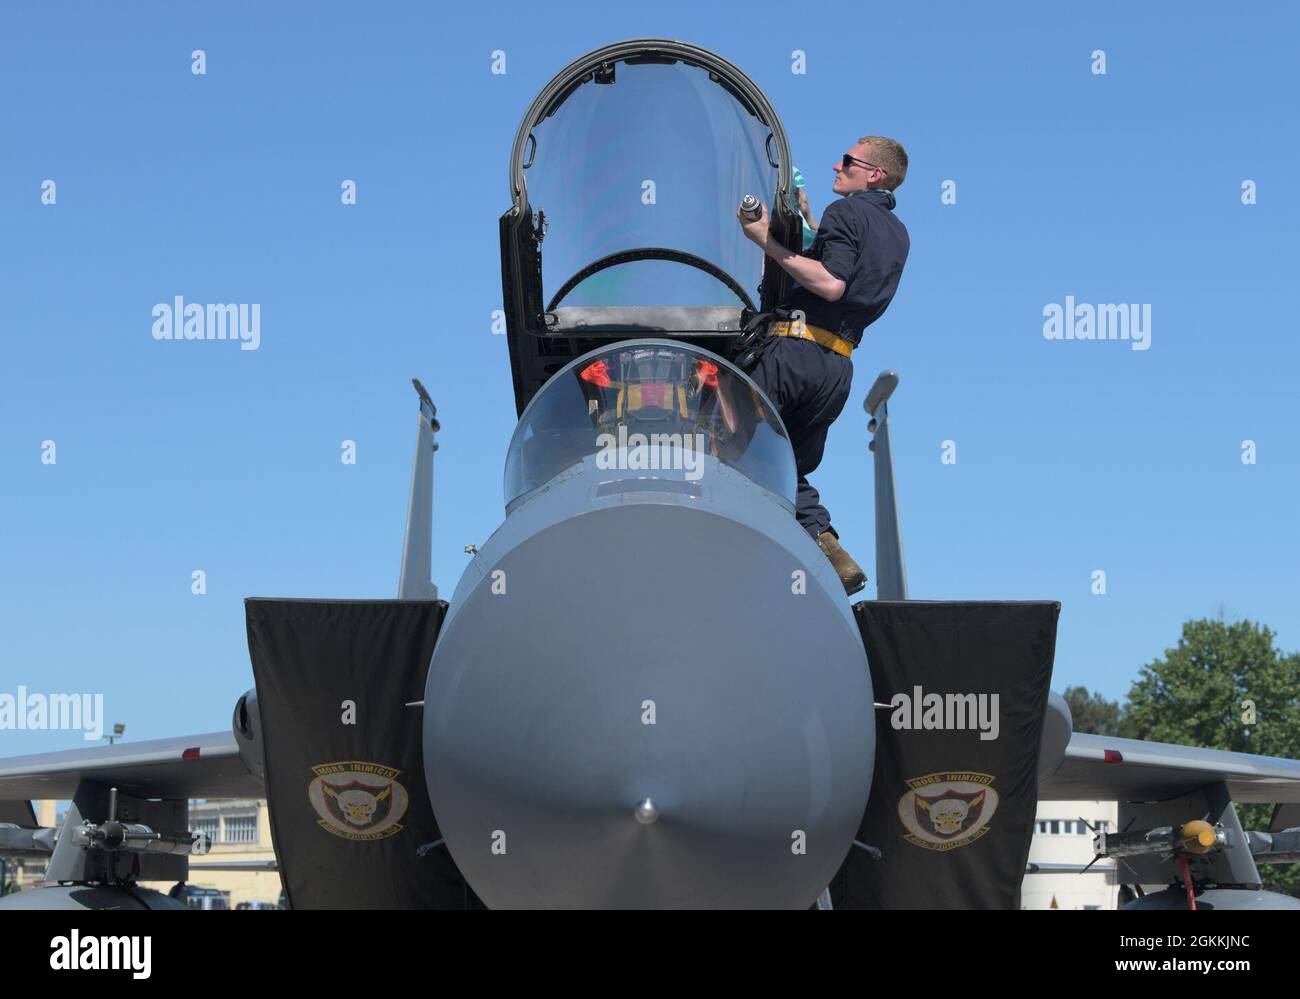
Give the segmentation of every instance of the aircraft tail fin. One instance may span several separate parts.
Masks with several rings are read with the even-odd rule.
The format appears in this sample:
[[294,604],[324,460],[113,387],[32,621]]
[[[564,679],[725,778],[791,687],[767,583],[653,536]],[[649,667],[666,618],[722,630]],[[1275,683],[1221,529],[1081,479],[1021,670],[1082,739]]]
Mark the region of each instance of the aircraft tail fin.
[[433,475],[433,453],[439,448],[434,435],[440,428],[435,407],[427,392],[417,379],[411,379],[420,400],[417,431],[417,439],[408,504],[407,519],[397,597],[403,600],[438,600],[438,594],[431,578]]

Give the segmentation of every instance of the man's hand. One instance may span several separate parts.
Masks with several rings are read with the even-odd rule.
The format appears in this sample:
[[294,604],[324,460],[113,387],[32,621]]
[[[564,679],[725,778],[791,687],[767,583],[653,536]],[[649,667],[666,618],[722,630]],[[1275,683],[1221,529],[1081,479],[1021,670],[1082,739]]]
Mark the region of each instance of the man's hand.
[[765,248],[768,240],[770,219],[765,204],[760,204],[762,212],[758,220],[751,221],[744,216],[738,206],[737,216],[746,237],[761,248]]
[[745,235],[758,246],[806,289],[828,301],[837,301],[846,292],[846,283],[828,272],[820,261],[808,258],[791,251],[776,241],[769,238],[769,217],[764,204],[761,217],[751,222],[742,215],[738,208],[737,215]]

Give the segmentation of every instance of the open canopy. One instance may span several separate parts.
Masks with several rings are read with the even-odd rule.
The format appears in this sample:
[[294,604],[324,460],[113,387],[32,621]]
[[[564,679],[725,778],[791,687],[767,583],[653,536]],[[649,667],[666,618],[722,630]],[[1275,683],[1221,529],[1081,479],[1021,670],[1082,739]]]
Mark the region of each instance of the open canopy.
[[517,405],[520,411],[544,381],[567,362],[606,340],[643,336],[681,337],[724,352],[726,339],[740,331],[743,309],[770,308],[785,289],[786,276],[744,238],[734,214],[743,195],[753,194],[775,208],[772,231],[788,245],[797,245],[802,230],[786,199],[791,174],[785,132],[767,98],[740,69],[705,49],[675,41],[645,39],[619,43],[588,53],[555,76],[533,101],[519,127],[511,156],[512,207],[501,220],[503,284]]

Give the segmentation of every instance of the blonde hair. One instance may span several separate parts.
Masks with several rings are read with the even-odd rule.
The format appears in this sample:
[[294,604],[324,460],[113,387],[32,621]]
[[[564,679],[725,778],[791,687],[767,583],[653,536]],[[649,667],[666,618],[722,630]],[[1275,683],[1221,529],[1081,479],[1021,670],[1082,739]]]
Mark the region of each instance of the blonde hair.
[[882,185],[884,188],[892,190],[900,186],[906,176],[908,165],[908,157],[902,145],[895,140],[882,136],[864,136],[859,139],[857,143],[870,145],[873,160],[887,175]]

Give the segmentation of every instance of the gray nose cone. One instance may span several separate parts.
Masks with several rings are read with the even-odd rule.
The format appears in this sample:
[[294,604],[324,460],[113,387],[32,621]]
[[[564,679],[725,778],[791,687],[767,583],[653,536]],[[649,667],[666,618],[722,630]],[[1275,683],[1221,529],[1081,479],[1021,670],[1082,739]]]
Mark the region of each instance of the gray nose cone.
[[[604,507],[554,523],[489,556],[492,571],[460,591],[435,647],[425,691],[424,755],[430,802],[456,865],[489,908],[806,908],[815,901],[849,852],[870,791],[875,745],[874,699],[860,634],[843,608],[844,594],[829,592],[810,573],[806,590],[792,586],[792,572],[826,558],[784,510],[780,541],[734,520],[682,504]],[[496,569],[509,581],[505,593],[492,593]]]

